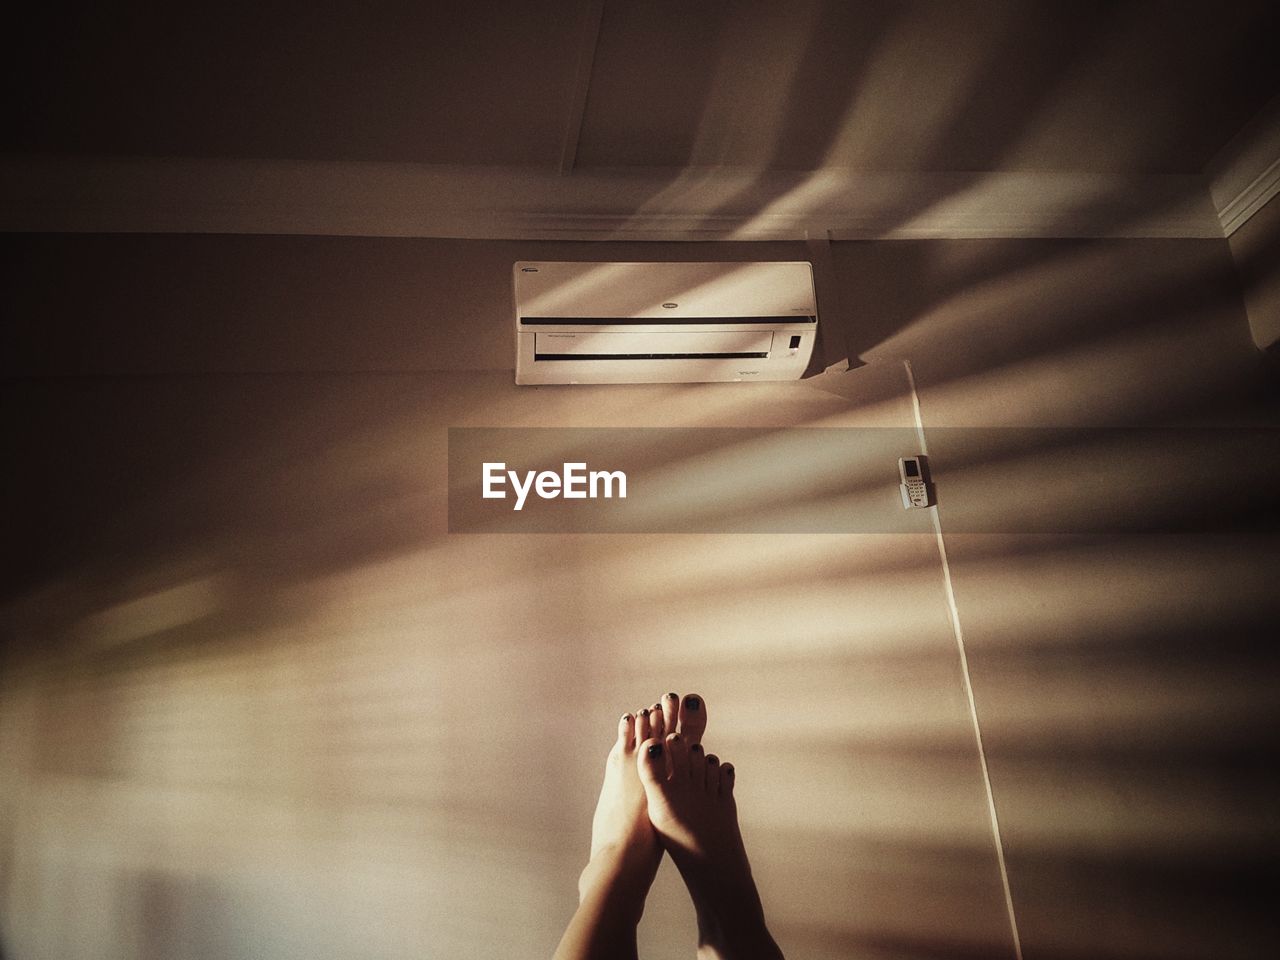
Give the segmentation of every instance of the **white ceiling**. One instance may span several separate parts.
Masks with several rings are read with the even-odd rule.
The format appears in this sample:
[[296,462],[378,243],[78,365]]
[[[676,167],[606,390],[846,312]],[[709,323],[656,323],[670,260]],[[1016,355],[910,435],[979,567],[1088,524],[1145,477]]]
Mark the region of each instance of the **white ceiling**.
[[1280,6],[1269,0],[1154,2],[947,0],[900,2],[716,0],[507,0],[487,3],[269,4],[188,8],[136,3],[90,7],[75,17],[47,4],[7,37],[4,68],[17,101],[1,134],[7,229],[160,229],[514,236],[1069,235],[1222,235],[1204,177],[1213,157],[1280,91]]

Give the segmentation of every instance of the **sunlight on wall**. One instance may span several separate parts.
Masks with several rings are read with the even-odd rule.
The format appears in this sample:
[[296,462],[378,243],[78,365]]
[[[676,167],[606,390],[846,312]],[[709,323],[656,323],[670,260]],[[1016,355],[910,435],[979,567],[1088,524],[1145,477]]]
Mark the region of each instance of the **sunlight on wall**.
[[[515,389],[508,371],[379,376],[119,379],[23,393],[19,453],[41,467],[38,523],[60,534],[5,595],[0,683],[0,838],[5,956],[76,958],[217,956],[546,957],[572,909],[602,762],[618,715],[672,690],[702,692],[710,706],[709,746],[737,764],[743,827],[777,938],[794,957],[1008,955],[1009,930],[964,685],[929,515],[900,510],[891,444],[796,456],[792,428],[915,430],[903,359],[913,363],[1018,913],[1034,941],[1065,956],[1140,955],[1144,941],[1175,957],[1203,955],[1212,938],[1208,907],[1160,918],[1159,904],[1200,902],[1256,931],[1247,903],[1203,886],[1266,854],[1275,825],[1257,756],[1277,718],[1258,641],[1276,605],[1249,523],[1206,462],[1238,454],[1241,436],[1187,425],[1232,422],[1218,402],[1251,370],[1232,305],[1218,299],[1213,271],[1177,278],[1201,261],[1139,251],[1149,275],[1110,282],[1119,249],[1085,244],[951,285],[901,267],[901,285],[925,284],[931,297],[862,353],[874,363],[789,384]],[[447,427],[538,427],[763,427],[746,441],[649,457],[648,475],[676,487],[723,486],[677,506],[722,532],[608,535],[448,534]],[[649,952],[684,952],[695,937],[687,900],[667,867],[651,898],[641,941]],[[731,533],[736,511],[775,510],[798,530],[825,516],[874,516],[881,526],[865,534]],[[876,302],[849,298],[874,324]]]
[[[85,554],[80,570],[6,607],[6,621],[25,646],[8,645],[1,719],[10,861],[7,935],[17,955],[169,957],[200,949],[278,956],[344,955],[546,956],[571,911],[599,775],[616,716],[674,689],[700,691],[711,705],[711,745],[739,765],[742,816],[782,939],[807,924],[822,876],[857,854],[853,892],[896,887],[901,904],[946,890],[935,936],[999,943],[1004,934],[986,823],[931,536],[896,505],[896,474],[867,468],[884,450],[840,451],[859,496],[885,499],[902,531],[871,535],[531,536],[445,534],[445,426],[460,424],[906,425],[909,414],[901,368],[890,364],[864,376],[898,392],[859,407],[837,392],[776,384],[746,393],[712,386],[518,391],[504,374],[403,378],[342,391],[336,404],[305,382],[240,384],[259,409],[289,409],[308,431],[203,437],[208,465],[130,512],[126,553]],[[718,475],[743,479],[726,497],[792,497],[801,510],[832,485],[832,463],[796,463],[783,432],[715,453]],[[649,949],[671,951],[693,943],[692,917],[680,888],[664,881],[650,901]],[[834,942],[919,928],[913,908],[843,916]],[[95,906],[66,921],[66,899],[92,889]],[[796,849],[806,850],[817,873],[794,876]],[[147,388],[162,411],[165,392],[193,389],[174,383]],[[696,457],[664,466],[677,480],[696,467]],[[218,403],[220,387],[205,383],[206,402]]]

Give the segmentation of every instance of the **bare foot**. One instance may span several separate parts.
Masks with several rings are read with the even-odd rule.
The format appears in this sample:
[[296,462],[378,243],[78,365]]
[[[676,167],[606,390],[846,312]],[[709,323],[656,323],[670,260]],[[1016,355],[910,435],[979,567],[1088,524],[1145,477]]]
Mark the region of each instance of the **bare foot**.
[[616,740],[606,760],[604,778],[592,824],[591,861],[595,862],[600,855],[608,851],[646,854],[652,860],[655,872],[661,850],[647,814],[645,794],[637,773],[638,744],[653,734],[648,710],[624,715],[619,722]]
[[616,740],[606,760],[603,784],[593,818],[590,860],[579,877],[579,905],[557,949],[554,960],[630,960],[636,956],[636,929],[663,852],[647,814],[646,797],[637,772],[638,744],[651,735],[650,714],[647,710],[625,715],[619,721]]
[[731,764],[721,764],[714,755],[707,756],[700,745],[677,732],[641,741],[638,753],[638,773],[646,795],[650,821],[685,881],[697,910],[699,933],[699,957],[713,960],[782,960],[782,955],[768,931],[740,833],[733,794],[734,772]]
[[644,846],[661,853],[649,819],[645,793],[637,771],[638,744],[650,738],[663,739],[668,732],[679,732],[691,743],[699,742],[706,725],[706,710],[701,698],[693,693],[682,700],[676,693],[669,693],[651,707],[641,709],[620,718],[616,740],[606,760],[604,780],[594,816],[592,828],[591,857],[610,847]]
[[633,960],[636,956],[636,930],[662,855],[662,848],[649,817],[645,790],[640,781],[638,768],[639,744],[652,737],[661,738],[666,731],[686,731],[688,736],[700,738],[705,726],[705,710],[700,698],[693,694],[681,700],[674,692],[653,705],[620,718],[616,739],[606,760],[604,780],[593,819],[590,860],[579,878],[579,905],[557,949],[554,960]]

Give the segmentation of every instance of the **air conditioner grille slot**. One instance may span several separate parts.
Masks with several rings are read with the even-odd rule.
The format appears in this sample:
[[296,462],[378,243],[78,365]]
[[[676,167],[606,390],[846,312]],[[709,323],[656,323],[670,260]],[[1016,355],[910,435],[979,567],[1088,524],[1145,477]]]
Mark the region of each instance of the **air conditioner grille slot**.
[[574,332],[538,331],[534,336],[533,362],[558,360],[653,359],[712,359],[767,358],[772,348],[773,332],[757,329],[734,331],[597,332],[593,330]]

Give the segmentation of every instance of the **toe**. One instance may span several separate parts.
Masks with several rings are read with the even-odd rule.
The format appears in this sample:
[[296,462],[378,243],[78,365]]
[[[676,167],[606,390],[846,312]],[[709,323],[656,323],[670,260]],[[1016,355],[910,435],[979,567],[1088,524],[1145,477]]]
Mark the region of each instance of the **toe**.
[[660,703],[654,703],[649,709],[651,736],[663,739],[668,731],[665,724],[662,708]]
[[720,795],[725,798],[731,797],[733,791],[735,775],[734,766],[730,763],[723,763],[720,769]]
[[697,743],[701,741],[707,722],[705,701],[698,694],[687,694],[680,705],[677,729],[690,743]]
[[706,763],[705,785],[708,792],[714,795],[718,795],[720,790],[720,762],[718,757],[713,754],[708,754],[705,759]]
[[634,736],[635,743],[642,743],[651,736],[648,710],[638,710],[635,715]]
[[642,742],[637,755],[637,763],[639,775],[647,795],[659,794],[665,789],[667,778],[667,760],[663,742],[655,738],[649,738]]
[[634,716],[629,713],[624,715],[619,719],[617,744],[621,750],[625,752],[633,749],[635,743],[634,734]]
[[665,695],[661,701],[665,732],[678,732],[678,727],[680,700],[678,694],[672,692]]
[[701,789],[705,787],[707,776],[707,763],[704,750],[700,744],[695,743],[688,746],[689,777],[694,789]]
[[677,733],[670,733],[666,738],[666,749],[669,759],[669,766],[672,782],[687,783],[690,777],[690,761],[687,741]]

